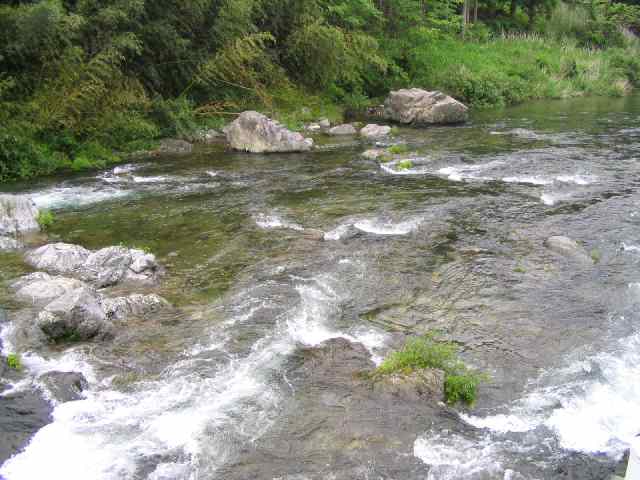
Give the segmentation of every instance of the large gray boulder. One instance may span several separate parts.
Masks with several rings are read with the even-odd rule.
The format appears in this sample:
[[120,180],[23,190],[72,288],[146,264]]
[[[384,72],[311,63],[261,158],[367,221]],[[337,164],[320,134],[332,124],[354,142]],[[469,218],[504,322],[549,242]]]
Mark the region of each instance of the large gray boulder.
[[65,294],[47,305],[38,315],[37,324],[49,339],[55,341],[80,341],[92,339],[100,334],[104,335],[110,333],[111,325],[101,304],[101,299],[95,290],[87,287],[81,287]]
[[88,383],[86,379],[81,373],[75,372],[50,371],[40,376],[38,380],[52,399],[59,403],[83,399],[82,392],[88,388]]
[[80,246],[66,243],[55,243],[45,245],[29,252],[25,256],[25,260],[28,264],[37,269],[60,274],[72,274],[78,271],[90,255],[90,251]]
[[238,118],[224,129],[228,141],[233,149],[255,153],[284,152],[300,152],[309,151],[313,146],[313,140],[295,132],[290,131],[279,123],[255,111],[245,111]]
[[385,102],[384,111],[385,118],[404,124],[422,125],[437,124],[452,124],[465,122],[468,118],[468,108],[463,104],[452,98],[438,91],[429,91],[414,88],[391,91]]
[[93,252],[76,245],[61,243],[56,243],[43,246],[28,253],[25,257],[27,263],[37,269],[79,278],[100,288],[117,284],[125,281],[136,282],[150,282],[156,279],[159,268],[155,256],[138,249],[129,249],[121,246],[107,247]]
[[566,257],[570,258],[582,263],[589,264],[593,264],[593,260],[583,247],[574,240],[565,236],[552,236],[545,240],[544,244],[548,249]]
[[125,297],[105,298],[102,302],[103,308],[108,318],[121,321],[126,319],[131,316],[139,317],[143,317],[171,306],[165,299],[156,294],[143,295],[141,294],[133,294]]
[[74,290],[88,286],[83,282],[76,279],[59,276],[52,276],[43,272],[37,272],[22,277],[13,283],[11,287],[15,292],[16,298],[21,301],[33,304],[35,306],[43,307],[58,298]]
[[37,219],[40,211],[28,196],[18,195],[0,194],[0,250],[18,249],[21,245],[17,238],[20,234],[33,231],[39,231],[39,225]]

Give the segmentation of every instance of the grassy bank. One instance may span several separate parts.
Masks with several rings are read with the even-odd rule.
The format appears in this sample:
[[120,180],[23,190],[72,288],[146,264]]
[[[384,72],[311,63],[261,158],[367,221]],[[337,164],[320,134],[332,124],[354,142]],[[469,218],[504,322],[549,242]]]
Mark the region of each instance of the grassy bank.
[[479,0],[477,21],[463,20],[461,3],[445,0],[199,0],[147,2],[38,0],[0,5],[0,183],[27,179],[56,172],[103,168],[127,159],[130,153],[153,148],[164,137],[189,139],[197,130],[220,127],[246,108],[263,111],[294,129],[323,116],[338,122],[345,113],[380,103],[389,90],[412,86],[441,90],[477,108],[505,106],[536,99],[563,98],[586,95],[626,95],[640,85],[640,47],[633,31],[640,31],[640,5],[596,2],[575,4],[533,1]]

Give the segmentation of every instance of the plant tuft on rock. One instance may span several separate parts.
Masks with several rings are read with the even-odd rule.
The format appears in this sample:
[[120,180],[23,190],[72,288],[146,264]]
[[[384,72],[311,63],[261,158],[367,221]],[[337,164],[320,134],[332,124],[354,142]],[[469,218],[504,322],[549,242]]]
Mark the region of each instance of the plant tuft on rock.
[[48,230],[52,226],[55,221],[55,217],[53,213],[49,210],[41,210],[38,215],[36,219],[38,224],[43,231]]
[[14,370],[19,370],[22,368],[22,364],[19,355],[15,353],[12,353],[7,356],[6,360],[7,364],[8,367]]
[[438,341],[433,333],[409,339],[401,349],[390,354],[375,371],[374,375],[387,375],[398,373],[408,375],[417,370],[426,369],[437,369],[445,372],[444,395],[448,404],[455,404],[459,402],[471,406],[475,403],[478,385],[486,379],[485,375],[466,366],[458,357],[458,348],[453,342]]

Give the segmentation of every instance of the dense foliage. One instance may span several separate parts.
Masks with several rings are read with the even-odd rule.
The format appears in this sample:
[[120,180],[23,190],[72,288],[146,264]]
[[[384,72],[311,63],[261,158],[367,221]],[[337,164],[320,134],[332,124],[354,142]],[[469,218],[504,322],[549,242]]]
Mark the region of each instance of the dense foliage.
[[313,115],[339,116],[341,108],[358,109],[385,95],[388,89],[411,85],[442,89],[474,105],[498,105],[545,97],[562,97],[587,93],[622,94],[640,82],[640,69],[634,32],[640,31],[640,7],[637,2],[613,3],[603,0],[566,4],[551,0],[7,0],[0,1],[0,181],[51,173],[62,168],[77,170],[117,162],[125,152],[144,148],[160,136],[185,136],[200,127],[218,125],[235,112],[250,107],[266,110],[293,126]]

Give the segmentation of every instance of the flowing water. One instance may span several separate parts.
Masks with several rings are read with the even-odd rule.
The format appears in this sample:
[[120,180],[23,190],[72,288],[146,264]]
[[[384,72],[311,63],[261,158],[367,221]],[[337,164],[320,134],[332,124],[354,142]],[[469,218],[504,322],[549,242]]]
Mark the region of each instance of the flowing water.
[[[296,480],[321,478],[498,479],[608,478],[640,429],[640,96],[622,99],[591,99],[534,104],[499,112],[479,113],[465,126],[419,130],[403,129],[391,143],[408,143],[413,166],[402,171],[396,161],[380,165],[359,155],[367,147],[351,141],[322,140],[314,153],[285,155],[242,155],[214,147],[183,157],[154,159],[122,166],[101,173],[44,181],[15,189],[30,194],[39,206],[55,210],[57,220],[49,238],[93,248],[121,244],[151,249],[168,271],[157,290],[179,309],[145,322],[132,322],[111,341],[63,349],[34,345],[17,334],[10,321],[0,324],[3,354],[20,351],[26,368],[0,395],[5,398],[32,387],[36,375],[51,370],[82,371],[91,383],[85,399],[55,406],[51,423],[38,430],[26,447],[0,466],[0,478],[14,480],[278,478]],[[465,362],[491,374],[473,409],[427,405],[402,411],[402,405],[376,405],[376,400],[326,385],[315,391],[300,370],[300,353],[337,337],[363,344],[371,367],[404,337],[433,330],[459,343]],[[589,266],[549,252],[542,243],[550,235],[566,235],[582,243],[597,262]],[[28,270],[17,254],[1,254],[3,284]],[[19,307],[4,290],[0,295],[10,320]],[[312,228],[326,232],[324,242],[305,238],[301,230]],[[356,397],[357,408],[336,407]],[[317,383],[332,372],[315,371]]]

